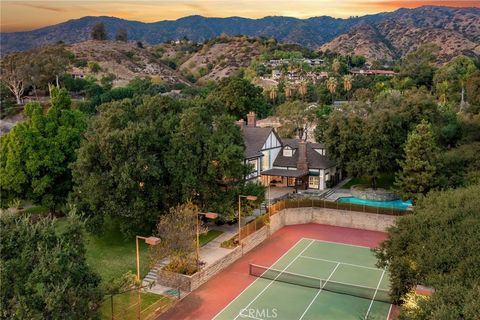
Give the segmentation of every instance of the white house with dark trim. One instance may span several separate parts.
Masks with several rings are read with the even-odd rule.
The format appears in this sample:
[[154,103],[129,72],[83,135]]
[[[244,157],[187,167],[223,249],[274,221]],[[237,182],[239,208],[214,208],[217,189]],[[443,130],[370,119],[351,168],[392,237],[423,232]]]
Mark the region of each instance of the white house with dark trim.
[[325,146],[320,143],[307,142],[300,139],[280,139],[274,128],[260,128],[256,126],[256,118],[255,113],[251,112],[247,115],[247,125],[242,119],[236,123],[242,128],[246,148],[245,155],[245,163],[251,165],[253,169],[252,173],[245,178],[248,180],[257,180],[266,185],[270,185],[280,187],[294,187],[298,189],[306,189],[323,190],[337,183],[341,178],[341,170],[337,169],[336,163],[326,156]]
[[251,165],[253,169],[252,173],[245,177],[248,180],[257,179],[261,176],[261,172],[273,168],[273,163],[280,151],[282,147],[280,139],[273,128],[261,128],[256,126],[256,117],[255,113],[251,112],[247,116],[247,122],[246,126],[243,119],[236,123],[242,128],[246,149],[245,152],[245,163]]

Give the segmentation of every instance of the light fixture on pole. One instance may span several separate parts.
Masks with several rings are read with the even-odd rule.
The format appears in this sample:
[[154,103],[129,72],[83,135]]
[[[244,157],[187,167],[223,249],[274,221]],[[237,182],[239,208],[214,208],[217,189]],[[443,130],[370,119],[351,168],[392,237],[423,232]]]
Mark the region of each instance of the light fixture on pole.
[[149,237],[136,236],[136,256],[137,276],[137,280],[139,284],[138,291],[138,310],[137,319],[141,320],[140,319],[141,315],[141,301],[140,286],[141,288],[140,281],[140,267],[139,246],[139,239],[144,240],[146,244],[151,245],[158,245],[161,241],[159,238],[151,236]]

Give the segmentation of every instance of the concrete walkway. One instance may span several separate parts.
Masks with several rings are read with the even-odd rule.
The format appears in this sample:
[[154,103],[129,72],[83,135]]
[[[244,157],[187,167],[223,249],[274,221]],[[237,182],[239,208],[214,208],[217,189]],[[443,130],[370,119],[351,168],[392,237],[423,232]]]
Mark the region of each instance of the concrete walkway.
[[[222,258],[233,250],[220,247],[221,243],[234,237],[238,232],[238,224],[230,225],[226,224],[219,226],[212,224],[208,224],[208,230],[215,230],[224,231],[221,235],[206,244],[200,248],[200,261],[204,263],[203,268]],[[145,277],[142,282],[142,286],[146,287],[145,291],[158,294],[167,294],[177,290],[172,288],[163,286],[156,284],[158,271],[169,263],[169,259],[165,258],[156,264]],[[256,217],[250,216],[242,220],[242,227],[247,222]],[[180,295],[182,298],[189,293],[185,292],[181,292]]]

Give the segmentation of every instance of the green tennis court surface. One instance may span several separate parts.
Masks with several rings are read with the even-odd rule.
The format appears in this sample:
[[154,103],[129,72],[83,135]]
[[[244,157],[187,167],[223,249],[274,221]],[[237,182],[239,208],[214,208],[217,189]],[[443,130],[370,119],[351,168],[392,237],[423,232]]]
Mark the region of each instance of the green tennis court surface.
[[374,320],[379,319],[387,319],[390,311],[388,292],[389,283],[388,274],[383,270],[375,267],[376,260],[369,248],[321,241],[309,239],[301,239],[270,267],[266,268],[261,266],[251,265],[249,270],[244,271],[259,277],[213,319],[218,320],[254,319],[259,320],[276,319],[283,320],[306,319],[345,320],[351,319],[355,320],[364,319]]

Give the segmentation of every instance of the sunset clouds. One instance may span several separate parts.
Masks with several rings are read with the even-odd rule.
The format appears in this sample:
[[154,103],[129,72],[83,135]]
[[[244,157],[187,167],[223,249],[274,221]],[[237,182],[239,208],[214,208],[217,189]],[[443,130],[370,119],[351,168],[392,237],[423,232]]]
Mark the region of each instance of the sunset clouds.
[[314,16],[327,15],[337,17],[346,17],[395,10],[401,7],[412,8],[424,5],[467,6],[473,6],[480,7],[480,1],[433,1],[343,0],[334,1],[328,0],[297,0],[293,1],[277,0],[171,0],[161,1],[157,0],[149,1],[145,0],[137,1],[125,0],[79,1],[68,0],[58,1],[34,1],[13,0],[9,1],[1,1],[1,32],[29,30],[85,16],[99,16],[104,15],[148,22],[170,19],[176,19],[181,17],[195,14],[212,17],[242,16],[243,17],[258,18],[270,15],[278,15],[305,18]]

